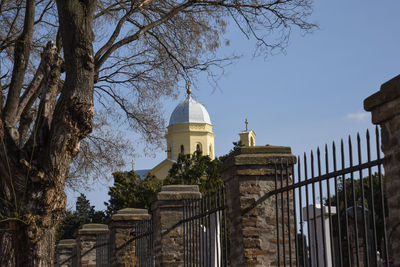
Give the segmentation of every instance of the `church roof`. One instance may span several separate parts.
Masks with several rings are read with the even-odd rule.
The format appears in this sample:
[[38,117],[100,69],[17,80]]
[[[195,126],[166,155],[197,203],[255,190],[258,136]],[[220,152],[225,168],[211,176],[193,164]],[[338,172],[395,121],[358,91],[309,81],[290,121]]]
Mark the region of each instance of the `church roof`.
[[186,99],[179,104],[174,110],[171,115],[169,123],[169,126],[176,124],[189,123],[204,123],[211,124],[210,117],[205,107],[201,104],[192,98],[190,92]]

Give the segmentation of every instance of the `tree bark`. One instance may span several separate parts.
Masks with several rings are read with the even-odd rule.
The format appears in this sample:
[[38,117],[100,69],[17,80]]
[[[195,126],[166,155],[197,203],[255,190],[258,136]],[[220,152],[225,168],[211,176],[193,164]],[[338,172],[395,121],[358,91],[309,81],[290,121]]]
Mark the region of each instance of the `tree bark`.
[[[60,82],[61,61],[56,58],[50,65],[48,74],[43,79],[41,87],[41,101],[32,133],[24,147],[15,139],[11,132],[1,128],[0,133],[0,197],[6,200],[0,210],[0,218],[7,218],[0,222],[0,229],[5,228],[9,230],[10,236],[0,235],[2,244],[11,244],[7,250],[11,256],[8,262],[14,262],[16,266],[54,266],[55,228],[65,210],[66,198],[64,191],[64,186],[71,162],[78,152],[80,141],[92,131],[93,107],[93,90],[94,70],[93,49],[92,45],[93,39],[92,27],[96,0],[58,0],[57,5],[59,16],[60,30],[64,52],[66,77],[64,84]],[[12,116],[16,116],[19,102],[14,98],[15,102],[9,103],[8,113],[4,116],[11,124]],[[62,84],[61,92],[57,100],[60,84]],[[4,124],[0,118],[0,128]]]

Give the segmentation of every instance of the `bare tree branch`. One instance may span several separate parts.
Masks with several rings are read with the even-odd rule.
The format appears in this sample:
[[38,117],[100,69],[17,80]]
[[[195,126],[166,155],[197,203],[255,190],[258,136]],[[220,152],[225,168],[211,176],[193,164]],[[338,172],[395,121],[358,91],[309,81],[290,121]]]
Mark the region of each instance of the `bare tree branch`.
[[4,121],[7,127],[11,127],[14,117],[16,113],[19,102],[19,98],[26,69],[29,60],[30,50],[30,45],[32,41],[34,20],[35,12],[35,0],[27,0],[27,4],[25,14],[24,29],[17,41],[15,47],[14,57],[15,57],[12,77],[10,87],[8,92],[6,104],[3,111]]

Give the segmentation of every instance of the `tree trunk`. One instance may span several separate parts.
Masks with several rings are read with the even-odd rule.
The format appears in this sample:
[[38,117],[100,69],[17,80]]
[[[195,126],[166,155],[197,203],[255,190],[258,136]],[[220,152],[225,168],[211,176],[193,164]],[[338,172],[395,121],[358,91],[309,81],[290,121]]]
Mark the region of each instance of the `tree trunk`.
[[[3,205],[0,209],[0,229],[7,229],[8,233],[0,233],[0,260],[1,266],[53,266],[54,262],[55,234],[55,228],[65,210],[66,198],[64,191],[64,185],[68,175],[71,162],[78,152],[80,141],[92,131],[93,107],[93,87],[94,73],[93,50],[92,44],[93,40],[92,28],[96,4],[96,0],[57,0],[60,28],[63,43],[66,77],[61,90],[61,94],[57,97],[60,80],[61,61],[57,60],[50,72],[44,79],[46,81],[42,92],[39,110],[32,135],[23,147],[11,132],[3,128],[5,116],[0,116],[0,199]],[[17,114],[16,107],[10,109],[13,114]],[[8,259],[2,256],[8,254]]]

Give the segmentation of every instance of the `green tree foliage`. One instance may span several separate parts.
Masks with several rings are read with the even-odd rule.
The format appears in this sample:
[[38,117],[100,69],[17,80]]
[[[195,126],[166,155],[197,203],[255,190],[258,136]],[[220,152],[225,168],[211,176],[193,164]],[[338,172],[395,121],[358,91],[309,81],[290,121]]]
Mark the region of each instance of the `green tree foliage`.
[[91,205],[89,200],[87,199],[85,195],[81,193],[76,202],[76,211],[67,210],[64,217],[62,221],[57,227],[56,239],[58,240],[63,239],[76,238],[77,231],[79,230],[82,225],[89,223],[103,223],[105,219],[105,215],[104,212],[95,210],[94,206]]
[[[369,181],[369,177],[364,177],[362,183],[363,181],[364,195],[364,204],[365,208],[372,212],[372,202],[374,203],[375,215],[375,221],[377,224],[377,228],[383,229],[383,215],[381,201],[380,179],[378,173],[371,174],[372,185],[372,189]],[[345,208],[344,195],[346,192],[347,202],[347,208],[355,206],[362,207],[362,200],[361,181],[360,179],[354,180],[354,187],[355,199],[356,203],[353,202],[353,193],[352,182],[350,178],[346,178],[344,186],[341,182],[338,187],[338,193],[339,205],[337,204],[337,200],[336,195],[331,197],[331,206],[339,206],[340,213],[343,213]],[[389,216],[388,215],[387,203],[385,191],[384,192],[385,217]],[[384,176],[382,176],[382,184],[384,181]],[[328,200],[326,200],[326,205],[328,205]],[[373,190],[373,196],[371,195]]]
[[[358,207],[362,207],[363,203],[366,210],[366,216],[368,216],[367,222],[367,226],[372,232],[373,224],[373,220],[375,221],[378,250],[382,252],[381,243],[384,233],[384,217],[388,217],[387,201],[385,191],[383,190],[385,213],[382,209],[381,192],[381,181],[382,183],[382,189],[384,182],[384,175],[380,180],[378,173],[371,174],[371,184],[369,176],[362,178],[362,185],[361,183],[361,179],[357,179],[345,178],[344,184],[341,177],[339,178],[341,182],[338,186],[338,193],[325,200],[325,205],[329,205],[338,207],[342,229],[342,235],[344,235],[344,228],[346,224],[345,220],[346,208],[350,218],[354,214],[353,209],[354,206]],[[336,236],[338,234],[338,229],[337,224],[333,223],[333,230]],[[347,246],[346,240],[342,239],[343,247]],[[372,217],[372,210],[374,204],[375,218]],[[358,216],[357,221],[362,222],[359,213],[357,212]],[[359,231],[363,231],[362,225],[359,226]],[[336,222],[336,214],[332,220]],[[347,206],[345,203],[345,195],[347,199]],[[363,197],[364,195],[364,204],[363,201]],[[362,187],[364,192],[362,193]]]
[[220,161],[217,159],[212,161],[209,156],[203,156],[201,151],[196,151],[191,155],[189,154],[185,155],[181,154],[179,155],[176,163],[174,163],[169,172],[168,177],[164,181],[164,185],[176,184],[199,185],[200,190],[204,195],[208,192],[212,191],[219,186],[223,184],[222,178],[219,171]]
[[240,148],[244,146],[244,145],[240,140],[236,142],[233,142],[233,148],[230,150],[228,154],[224,155],[219,157],[218,160],[221,164],[225,162],[227,159],[236,155],[240,152]]
[[161,185],[162,182],[154,176],[149,174],[143,179],[139,176],[133,171],[128,172],[117,172],[113,173],[114,180],[114,184],[109,189],[108,195],[110,196],[110,201],[103,203],[107,206],[106,213],[108,217],[115,213],[120,209],[127,208],[144,208],[148,209],[150,205],[149,200],[152,195],[156,192]]

